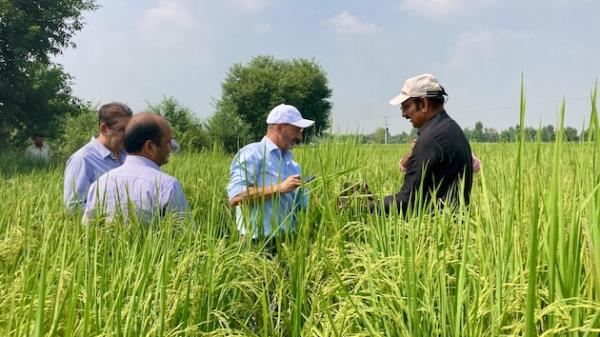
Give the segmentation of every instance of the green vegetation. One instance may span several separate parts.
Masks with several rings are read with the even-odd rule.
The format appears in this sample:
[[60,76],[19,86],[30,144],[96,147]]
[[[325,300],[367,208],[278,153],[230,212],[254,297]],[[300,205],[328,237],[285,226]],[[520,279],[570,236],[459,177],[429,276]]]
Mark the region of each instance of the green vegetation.
[[[217,147],[197,153],[186,152],[174,157],[164,169],[181,180],[193,211],[194,225],[169,218],[148,226],[113,224],[80,225],[81,214],[69,215],[62,208],[63,158],[89,138],[95,115],[70,95],[69,76],[47,60],[69,44],[73,34],[82,28],[81,11],[95,9],[93,1],[35,1],[0,1],[0,143],[19,142],[38,126],[53,128],[57,157],[48,165],[24,162],[19,154],[1,154],[0,167],[0,336],[513,336],[597,336],[600,332],[600,145],[595,93],[592,102],[591,125],[578,143],[567,143],[570,131],[563,128],[564,105],[553,144],[545,144],[542,127],[534,137],[526,128],[513,129],[515,144],[473,144],[484,166],[475,178],[471,206],[434,214],[415,212],[404,220],[395,215],[385,217],[365,213],[360,199],[350,200],[349,207],[340,211],[336,197],[345,182],[365,181],[380,195],[396,192],[403,180],[396,163],[410,146],[360,145],[360,137],[348,136],[342,143],[333,138],[294,152],[306,173],[319,177],[311,184],[311,205],[300,217],[297,236],[284,242],[276,258],[265,257],[261,247],[239,239],[225,193],[231,156]],[[324,72],[312,60],[276,61],[269,57],[256,57],[248,66],[234,65],[223,85],[223,95],[206,127],[209,139],[221,139],[225,149],[234,150],[246,136],[256,139],[264,134],[264,117],[273,106],[282,102],[293,104],[317,122],[316,131],[327,126],[330,92]],[[154,108],[174,123],[175,132],[191,147],[203,148],[205,134],[188,110],[169,97]],[[525,102],[522,95],[520,125],[524,125]],[[485,135],[483,125],[476,125],[477,135]],[[79,116],[60,121],[62,115]],[[296,90],[311,85],[313,90]]]
[[66,1],[44,0],[1,0],[0,8],[0,148],[10,143],[18,143],[30,137],[33,132],[42,132],[51,137],[59,136],[63,118],[79,114],[81,102],[71,94],[71,77],[61,66],[50,61],[51,56],[59,55],[66,47],[73,46],[72,36],[84,26],[83,13],[97,8],[93,0],[70,0]]
[[[321,335],[326,336],[504,336],[508,335],[593,336],[600,333],[600,157],[600,141],[581,143],[474,144],[474,148],[484,163],[482,171],[476,176],[471,209],[462,208],[457,216],[447,212],[436,215],[416,214],[406,221],[363,214],[358,199],[347,210],[338,210],[335,196],[343,182],[366,180],[377,193],[390,193],[398,188],[403,178],[396,168],[399,157],[409,147],[325,143],[296,150],[296,157],[306,172],[319,176],[311,185],[312,195],[309,211],[301,217],[298,236],[275,259],[267,259],[258,248],[239,240],[234,226],[233,213],[226,204],[225,188],[231,156],[218,151],[176,155],[164,169],[181,179],[194,213],[196,227],[168,219],[152,226],[123,228],[121,224],[82,227],[79,215],[69,216],[62,210],[62,167],[34,168],[24,173],[5,173],[0,181],[0,330],[1,336],[198,336],[202,335],[293,336]],[[4,173],[12,163],[1,166]]]
[[189,149],[199,150],[205,148],[210,147],[210,143],[207,132],[203,129],[203,125],[197,119],[191,109],[178,102],[173,96],[169,97],[164,97],[161,102],[155,105],[149,105],[147,110],[160,115],[168,120],[173,130],[173,136],[181,145]]
[[[517,142],[520,129],[519,125],[500,131],[493,128],[484,128],[483,124],[478,121],[473,129],[467,127],[463,130],[466,136],[471,142],[484,143],[498,143]],[[559,133],[552,124],[537,128],[525,126],[525,140],[529,142],[536,142],[538,139],[543,142],[554,142]],[[349,136],[358,137],[361,143],[369,143],[384,144],[386,131],[384,127],[379,127],[372,133],[364,135],[359,134]],[[401,144],[411,142],[417,138],[417,129],[412,129],[411,132],[404,132],[394,135],[387,134],[387,144]],[[586,130],[582,130],[580,134],[576,128],[566,126],[563,130],[561,136],[563,140],[570,142],[575,142],[586,138]],[[332,138],[343,139],[350,135],[328,135]],[[451,115],[453,111],[448,111]]]
[[261,55],[253,58],[247,65],[235,64],[230,68],[222,84],[222,95],[216,103],[216,114],[220,119],[236,116],[242,119],[248,125],[250,139],[260,139],[266,132],[265,120],[270,110],[274,107],[282,103],[293,105],[302,113],[303,117],[315,121],[314,127],[306,130],[309,138],[315,134],[320,134],[326,130],[329,125],[329,117],[331,106],[329,99],[332,92],[325,72],[316,61],[304,59],[277,60],[270,56]]

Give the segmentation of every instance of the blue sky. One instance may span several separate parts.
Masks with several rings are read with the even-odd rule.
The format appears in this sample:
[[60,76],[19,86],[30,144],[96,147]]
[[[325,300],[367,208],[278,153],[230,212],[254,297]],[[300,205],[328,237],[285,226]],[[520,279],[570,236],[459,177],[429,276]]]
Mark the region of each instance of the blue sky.
[[85,15],[87,24],[74,38],[78,48],[67,50],[55,60],[74,76],[74,93],[79,97],[99,103],[116,100],[129,104],[134,111],[145,110],[147,102],[157,103],[165,96],[173,96],[203,119],[212,115],[226,71],[233,63],[246,63],[256,55],[272,55],[277,59],[307,58],[316,60],[327,73],[333,93],[331,100],[334,132],[370,132],[382,125],[387,115],[391,134],[410,130],[410,123],[402,118],[399,108],[388,105],[389,100],[398,94],[406,78],[426,72],[434,73],[449,93],[447,111],[462,127],[473,127],[476,121],[482,121],[484,126],[504,129],[518,122],[520,75],[524,73],[528,107],[526,125],[556,124],[558,107],[564,97],[567,105],[566,124],[578,128],[589,119],[591,91],[600,72],[600,0],[551,0],[545,1],[515,0],[321,0],[227,0],[215,1],[195,0],[121,1],[98,1],[101,8]]

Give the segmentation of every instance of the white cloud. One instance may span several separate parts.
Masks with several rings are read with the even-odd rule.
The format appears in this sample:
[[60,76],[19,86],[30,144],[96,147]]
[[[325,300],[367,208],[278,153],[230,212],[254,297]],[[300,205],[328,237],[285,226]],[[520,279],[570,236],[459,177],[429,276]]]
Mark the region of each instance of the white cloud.
[[227,1],[231,6],[245,10],[255,12],[257,12],[267,7],[272,1],[273,0],[227,0]]
[[343,12],[331,18],[327,21],[329,25],[333,26],[337,34],[344,35],[350,35],[357,34],[364,35],[374,33],[380,31],[380,28],[376,25],[372,23],[364,22],[354,15],[344,10]]
[[447,65],[452,69],[457,69],[465,67],[471,62],[473,58],[479,57],[491,49],[493,34],[487,31],[479,31],[477,32],[466,32],[462,34],[452,48],[450,59]]
[[184,42],[197,30],[199,23],[190,13],[190,7],[188,9],[186,0],[161,0],[157,6],[150,9],[144,14],[139,26],[143,35],[148,41],[167,46],[171,46],[180,44]]
[[458,11],[463,4],[464,0],[403,0],[400,6],[400,10],[413,11],[418,13],[418,14],[430,17],[441,17],[450,15]]
[[[463,69],[474,66],[476,64],[491,66],[497,63],[509,64],[511,61],[515,64],[522,64],[522,54],[513,52],[516,50],[526,50],[530,49],[533,53],[544,53],[536,49],[537,43],[540,37],[535,31],[501,29],[490,31],[471,31],[462,33],[450,48],[448,57],[445,66],[449,69]],[[533,57],[530,52],[529,56]]]

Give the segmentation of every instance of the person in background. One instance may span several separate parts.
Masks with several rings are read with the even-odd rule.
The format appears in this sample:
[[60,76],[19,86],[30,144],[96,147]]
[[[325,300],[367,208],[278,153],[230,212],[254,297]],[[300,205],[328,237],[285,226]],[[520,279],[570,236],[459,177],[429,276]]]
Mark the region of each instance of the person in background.
[[48,145],[44,143],[44,135],[40,133],[35,133],[32,138],[33,144],[29,145],[26,149],[24,154],[26,159],[30,160],[39,161],[49,161],[52,155],[52,152]]
[[[303,184],[300,165],[293,160],[291,148],[302,140],[303,129],[313,125],[314,121],[303,118],[300,112],[294,106],[281,104],[271,110],[266,120],[267,126],[267,132],[260,142],[256,142],[248,145],[239,150],[232,162],[230,170],[230,181],[227,187],[227,192],[230,206],[236,206],[236,217],[237,227],[241,236],[250,235],[255,242],[260,237],[269,238],[280,233],[295,233],[297,211],[306,205],[309,197],[298,188]],[[250,205],[250,219],[244,219],[240,205]]]
[[84,207],[87,198],[89,187],[97,178],[111,169],[121,166],[126,156],[124,149],[122,137],[126,127],[132,115],[132,111],[126,104],[115,102],[103,105],[99,110],[99,133],[97,137],[92,137],[88,143],[71,155],[66,164],[64,175],[64,191],[63,198],[66,209],[71,213]]
[[176,154],[177,154],[181,151],[181,147],[179,143],[177,142],[175,138],[172,138],[171,141],[172,152]]
[[163,217],[170,212],[185,216],[187,209],[187,202],[182,187],[176,178],[160,171],[160,167],[168,162],[169,156],[172,150],[172,130],[168,122],[158,115],[146,112],[135,114],[125,129],[123,140],[127,155],[124,164],[103,174],[90,187],[83,217],[83,223],[88,223],[98,215],[105,216],[107,220],[112,221],[118,214],[123,215],[126,223],[128,219],[129,211],[134,210],[139,221],[143,223],[150,223],[154,218]]

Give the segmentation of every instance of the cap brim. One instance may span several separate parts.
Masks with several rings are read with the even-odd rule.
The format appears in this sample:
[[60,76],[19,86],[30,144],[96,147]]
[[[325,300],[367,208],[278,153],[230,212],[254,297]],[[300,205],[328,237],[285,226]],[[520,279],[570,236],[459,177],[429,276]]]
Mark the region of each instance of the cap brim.
[[290,124],[300,128],[307,128],[313,125],[314,123],[314,121],[306,119],[302,119],[292,123],[288,123]]
[[402,93],[401,94],[393,98],[389,103],[392,105],[399,105],[401,104],[409,98],[411,97]]

